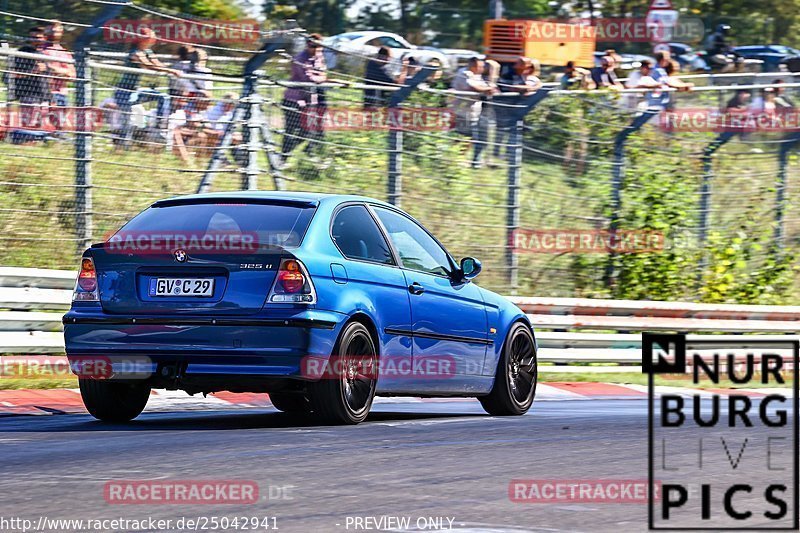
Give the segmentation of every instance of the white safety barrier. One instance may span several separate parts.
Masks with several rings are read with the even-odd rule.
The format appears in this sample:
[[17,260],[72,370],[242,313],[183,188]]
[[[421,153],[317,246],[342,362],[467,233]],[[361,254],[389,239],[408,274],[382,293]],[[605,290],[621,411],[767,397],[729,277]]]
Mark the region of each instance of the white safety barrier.
[[[758,334],[758,340],[785,340],[800,332],[800,306],[774,306],[564,298],[510,297],[511,301],[525,311],[535,327],[539,350],[539,361],[548,364],[540,366],[541,371],[570,372],[641,372],[641,331]],[[63,353],[61,312],[69,306],[76,273],[69,271],[0,267],[0,333],[0,354],[44,354]],[[715,335],[707,337],[718,342],[717,347],[733,347],[725,351],[743,355],[747,353],[746,337],[742,335]]]

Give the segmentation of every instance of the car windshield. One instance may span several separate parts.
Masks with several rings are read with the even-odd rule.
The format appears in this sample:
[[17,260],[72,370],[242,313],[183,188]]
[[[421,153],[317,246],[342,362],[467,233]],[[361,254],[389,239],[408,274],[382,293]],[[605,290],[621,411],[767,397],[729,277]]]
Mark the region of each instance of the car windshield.
[[300,245],[315,210],[314,207],[299,204],[235,203],[228,201],[176,204],[167,202],[162,206],[156,204],[138,215],[116,233],[111,239],[141,234],[173,234],[199,236],[214,234],[250,234],[259,246],[295,247]]

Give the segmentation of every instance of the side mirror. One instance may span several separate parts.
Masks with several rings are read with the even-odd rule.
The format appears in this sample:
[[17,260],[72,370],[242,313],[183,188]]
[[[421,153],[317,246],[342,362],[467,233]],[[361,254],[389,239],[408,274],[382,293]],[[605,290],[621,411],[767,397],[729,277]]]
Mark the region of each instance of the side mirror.
[[466,257],[461,260],[460,265],[460,271],[461,277],[465,280],[471,280],[478,276],[482,269],[481,262],[474,258],[470,257]]

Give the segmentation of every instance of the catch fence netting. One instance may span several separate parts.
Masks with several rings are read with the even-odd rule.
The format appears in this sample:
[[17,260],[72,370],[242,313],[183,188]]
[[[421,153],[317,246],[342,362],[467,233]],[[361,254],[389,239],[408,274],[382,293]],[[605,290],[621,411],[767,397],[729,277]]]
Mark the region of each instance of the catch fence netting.
[[[472,255],[484,262],[479,284],[506,293],[549,296],[579,296],[777,303],[790,301],[798,283],[792,260],[798,248],[798,217],[791,208],[798,169],[796,151],[782,149],[796,142],[791,131],[753,131],[722,138],[719,132],[665,127],[661,113],[619,141],[646,109],[647,92],[561,90],[550,82],[551,93],[527,113],[518,139],[506,117],[526,104],[519,96],[504,94],[483,98],[449,90],[455,69],[444,65],[395,105],[411,122],[393,122],[387,103],[404,84],[378,85],[364,77],[370,55],[324,48],[326,83],[290,83],[295,56],[303,50],[306,34],[301,30],[259,30],[257,38],[212,43],[162,39],[155,44],[153,57],[167,68],[181,70],[180,48],[189,44],[193,67],[180,76],[143,69],[130,62],[131,42],[101,32],[90,46],[85,79],[69,79],[61,89],[66,106],[44,104],[33,95],[42,81],[55,79],[52,69],[39,66],[58,62],[26,47],[30,27],[51,25],[52,20],[35,18],[11,4],[6,12],[0,62],[4,119],[0,149],[0,265],[74,269],[87,237],[99,242],[156,199],[197,191],[203,182],[209,192],[256,188],[364,195],[395,202],[430,229],[456,258]],[[683,77],[697,84],[696,90],[669,94],[674,111],[719,109],[735,98],[763,99],[763,87],[779,88],[785,101],[799,101],[795,78],[785,74]],[[597,245],[611,230],[658,235],[651,250],[608,250]],[[85,12],[63,14],[66,50],[90,26],[106,3],[89,1]],[[266,40],[278,38],[284,44],[257,69],[254,93],[243,101],[244,67]],[[127,4],[117,19],[164,17],[182,20],[184,15],[158,12],[140,4]],[[89,131],[79,132],[76,87],[87,81]],[[588,238],[593,244],[577,249],[553,243],[555,238]],[[479,114],[477,134],[459,122],[465,109]],[[90,152],[81,157],[75,150],[83,135]],[[217,149],[230,122],[230,147]],[[220,164],[209,173],[209,162],[218,149]],[[36,125],[35,113],[52,118]],[[407,81],[420,71],[410,68]]]

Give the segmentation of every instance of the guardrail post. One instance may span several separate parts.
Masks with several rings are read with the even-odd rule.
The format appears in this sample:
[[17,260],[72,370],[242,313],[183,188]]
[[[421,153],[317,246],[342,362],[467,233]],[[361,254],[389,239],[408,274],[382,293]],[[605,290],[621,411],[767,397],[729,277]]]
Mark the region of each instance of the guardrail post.
[[100,32],[105,23],[117,16],[123,7],[123,3],[110,1],[98,17],[93,22],[91,27],[86,29],[76,40],[74,58],[76,70],[76,130],[74,151],[75,155],[75,229],[79,254],[92,244],[93,236],[93,207],[91,155],[93,135],[87,119],[87,113],[93,104],[91,77],[92,73],[89,64],[89,44]]
[[543,100],[549,96],[553,88],[541,88],[535,93],[529,96],[521,96],[516,99],[516,107],[509,108],[508,122],[513,124],[510,131],[506,153],[508,168],[507,213],[505,258],[509,289],[512,295],[516,295],[518,287],[518,259],[514,246],[514,237],[520,225],[520,200],[521,176],[523,153],[523,139],[524,117]]
[[[609,238],[614,242],[619,226],[619,222],[622,215],[622,188],[624,179],[625,143],[630,136],[641,129],[648,121],[659,113],[661,109],[647,109],[616,135],[614,143],[614,160],[612,166],[612,213],[609,230]],[[611,284],[615,278],[613,259],[615,255],[612,251],[609,257],[605,275],[607,284]]]
[[787,137],[781,145],[779,152],[779,168],[776,192],[775,220],[774,237],[778,250],[782,251],[784,246],[785,237],[784,230],[784,215],[786,204],[787,174],[788,154],[800,141],[800,132],[794,132]]
[[[391,121],[388,136],[388,152],[389,156],[388,167],[387,201],[396,206],[400,207],[402,202],[402,153],[403,141],[402,130],[393,126]],[[435,68],[429,64],[421,68],[419,72],[401,88],[392,94],[388,103],[388,113],[394,113],[401,103],[422,83],[435,72]]]

